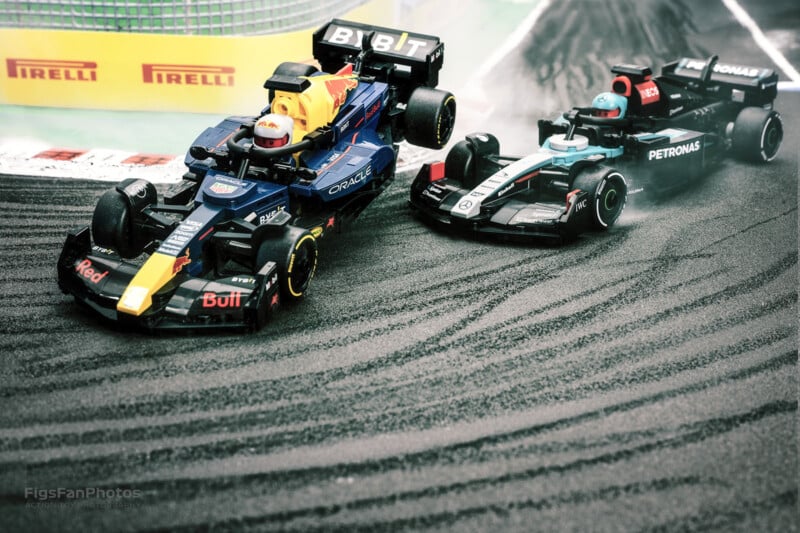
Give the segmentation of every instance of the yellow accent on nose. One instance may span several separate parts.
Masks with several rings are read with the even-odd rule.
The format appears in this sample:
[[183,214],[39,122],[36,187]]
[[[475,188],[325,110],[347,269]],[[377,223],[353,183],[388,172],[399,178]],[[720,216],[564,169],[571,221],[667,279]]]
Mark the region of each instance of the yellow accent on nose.
[[139,316],[152,306],[152,296],[174,277],[174,269],[175,257],[155,252],[145,263],[128,285],[117,305],[117,311],[137,316]]

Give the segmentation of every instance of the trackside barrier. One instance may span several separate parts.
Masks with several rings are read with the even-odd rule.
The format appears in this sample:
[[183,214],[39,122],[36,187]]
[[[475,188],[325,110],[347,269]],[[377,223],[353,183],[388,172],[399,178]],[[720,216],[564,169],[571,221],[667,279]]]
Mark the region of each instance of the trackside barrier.
[[350,11],[371,0],[38,0],[18,1],[0,1],[0,27],[61,30],[104,31],[116,32],[201,35],[260,35],[284,33],[320,26],[331,18]]
[[[182,35],[0,28],[0,104],[114,110],[167,111],[236,114],[252,114],[266,104],[267,93],[262,84],[282,61],[312,62],[311,35],[316,27],[305,30],[273,35],[236,36]],[[350,20],[385,26],[392,24],[392,0],[374,0],[340,16]]]

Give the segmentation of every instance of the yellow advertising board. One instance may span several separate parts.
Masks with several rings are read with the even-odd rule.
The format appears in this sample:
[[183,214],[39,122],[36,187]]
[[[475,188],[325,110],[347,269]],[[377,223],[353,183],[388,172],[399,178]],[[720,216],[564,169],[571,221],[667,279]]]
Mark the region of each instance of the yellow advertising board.
[[[98,109],[245,114],[265,105],[267,96],[263,83],[282,61],[312,62],[311,35],[315,28],[283,34],[239,37],[21,29],[0,28],[0,104]],[[387,0],[374,0],[340,18],[380,25],[391,24],[392,4]]]

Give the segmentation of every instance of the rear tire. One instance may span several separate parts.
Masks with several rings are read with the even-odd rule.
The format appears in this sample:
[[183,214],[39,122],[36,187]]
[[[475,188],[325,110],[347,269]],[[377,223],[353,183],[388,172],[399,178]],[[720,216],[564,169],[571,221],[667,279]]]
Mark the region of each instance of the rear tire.
[[288,226],[283,236],[279,238],[270,238],[266,240],[259,246],[256,262],[257,268],[261,268],[268,260],[277,263],[281,297],[283,301],[296,301],[301,299],[307,290],[316,269],[318,254],[318,250],[316,241],[312,234],[306,230],[295,226]]
[[607,230],[617,221],[625,206],[627,195],[627,184],[622,174],[616,170],[608,167],[601,166],[582,170],[573,181],[573,188],[588,192],[591,209],[591,222],[593,227],[600,230]]
[[418,87],[410,94],[405,113],[405,137],[409,143],[427,148],[440,149],[446,145],[453,131],[456,114],[456,104],[454,96],[448,92],[426,87]]
[[739,112],[734,123],[732,146],[735,155],[741,159],[752,162],[769,162],[776,157],[783,139],[783,125],[780,115],[775,111],[757,107],[746,107]]

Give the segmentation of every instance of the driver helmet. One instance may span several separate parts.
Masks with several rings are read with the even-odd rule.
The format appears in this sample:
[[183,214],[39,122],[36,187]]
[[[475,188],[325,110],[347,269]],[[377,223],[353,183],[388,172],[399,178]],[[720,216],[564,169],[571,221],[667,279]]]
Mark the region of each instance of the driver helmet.
[[602,92],[593,99],[591,106],[592,110],[592,115],[596,117],[611,118],[623,118],[627,110],[627,98],[616,93],[610,92]]
[[270,113],[264,115],[258,119],[254,128],[254,140],[255,144],[263,148],[273,148],[287,145],[292,142],[292,135],[294,127],[294,122],[292,118],[286,115]]

